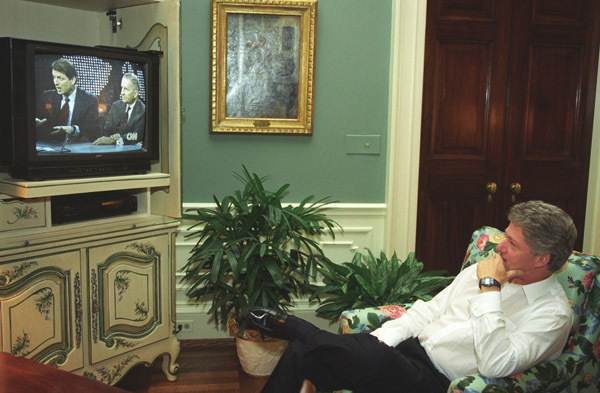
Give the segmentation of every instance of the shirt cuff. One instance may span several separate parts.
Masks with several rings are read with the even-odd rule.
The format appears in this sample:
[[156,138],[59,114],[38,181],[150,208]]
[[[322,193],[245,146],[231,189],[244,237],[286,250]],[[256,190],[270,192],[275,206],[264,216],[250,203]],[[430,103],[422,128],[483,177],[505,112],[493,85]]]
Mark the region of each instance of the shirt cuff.
[[392,329],[379,328],[374,331],[370,332],[370,334],[376,337],[380,341],[386,344],[391,347],[395,347],[403,340],[401,336],[396,332]]
[[478,295],[474,296],[469,299],[469,309],[472,316],[478,317],[487,313],[502,312],[501,297],[501,292],[499,291],[492,292],[482,293]]

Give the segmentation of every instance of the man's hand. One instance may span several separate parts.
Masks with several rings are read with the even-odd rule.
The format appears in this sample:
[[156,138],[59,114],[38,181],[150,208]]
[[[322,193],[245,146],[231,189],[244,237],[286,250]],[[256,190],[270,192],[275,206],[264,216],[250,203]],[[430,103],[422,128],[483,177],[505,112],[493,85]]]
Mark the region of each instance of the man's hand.
[[72,134],[75,130],[75,128],[71,126],[56,126],[52,129],[55,130],[51,132],[51,135],[57,134],[61,132],[65,132],[67,134]]
[[95,140],[92,144],[95,145],[102,145],[115,144],[115,140],[108,136],[104,136]]
[[37,118],[35,119],[36,123],[36,127],[39,127],[43,125],[47,120],[46,118],[42,119]]
[[[492,277],[502,284],[509,281],[523,273],[523,270],[513,270],[507,271],[505,267],[504,262],[500,254],[495,254],[490,258],[477,263],[477,271],[478,279],[480,280],[484,277]],[[500,289],[496,287],[482,287],[481,292],[493,291],[497,291]]]
[[99,138],[92,143],[94,145],[101,145],[116,144],[117,142],[121,137],[120,133],[116,133],[110,136],[104,136]]

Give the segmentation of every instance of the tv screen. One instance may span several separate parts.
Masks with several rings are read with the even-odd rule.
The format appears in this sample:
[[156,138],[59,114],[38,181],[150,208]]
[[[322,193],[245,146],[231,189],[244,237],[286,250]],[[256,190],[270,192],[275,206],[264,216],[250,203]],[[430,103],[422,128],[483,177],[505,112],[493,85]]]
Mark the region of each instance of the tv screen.
[[5,160],[11,176],[26,179],[38,179],[142,173],[150,169],[150,162],[158,159],[159,107],[158,103],[159,53],[104,47],[88,47],[5,38],[1,38],[1,71],[10,89],[2,93],[3,118],[11,120],[4,124],[1,131],[10,143],[3,149],[7,152]]

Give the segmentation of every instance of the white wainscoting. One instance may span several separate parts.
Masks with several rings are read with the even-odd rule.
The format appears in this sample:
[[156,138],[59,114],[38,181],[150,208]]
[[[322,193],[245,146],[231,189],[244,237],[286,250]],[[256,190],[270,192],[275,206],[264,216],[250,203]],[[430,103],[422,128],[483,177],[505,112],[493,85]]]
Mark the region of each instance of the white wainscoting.
[[[367,247],[377,255],[384,247],[384,234],[386,210],[386,204],[335,204],[328,207],[327,214],[341,226],[342,230],[336,230],[335,239],[328,237],[320,239],[323,250],[330,259],[338,263],[350,261],[357,251],[364,252]],[[185,295],[186,287],[180,283],[183,273],[177,272],[177,279],[176,310],[178,323],[188,327],[185,331],[181,331],[177,336],[181,339],[217,338],[229,337],[228,332],[223,328],[217,328],[212,318],[206,313],[211,305],[207,302],[197,303],[189,300]],[[184,266],[191,250],[197,240],[188,236],[192,231],[187,230],[194,222],[183,219],[178,233],[176,243],[176,265],[178,271]],[[306,319],[320,327],[332,331],[337,331],[337,325],[330,324],[329,320],[317,316],[314,312],[317,304],[311,304],[305,299],[298,299],[293,310],[294,314]],[[183,211],[200,207],[211,207],[215,205],[200,203],[183,203]]]

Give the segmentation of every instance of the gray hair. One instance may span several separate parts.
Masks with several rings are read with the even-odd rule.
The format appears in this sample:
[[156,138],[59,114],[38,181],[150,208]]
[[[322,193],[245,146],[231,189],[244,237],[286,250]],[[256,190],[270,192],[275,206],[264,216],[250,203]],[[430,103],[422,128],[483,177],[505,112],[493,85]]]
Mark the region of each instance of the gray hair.
[[126,79],[130,80],[133,86],[136,91],[139,91],[140,87],[140,83],[138,78],[137,75],[136,75],[132,73],[125,73],[122,78],[122,79]]
[[527,201],[512,206],[508,213],[508,219],[517,226],[522,227],[524,238],[531,250],[532,254],[537,255],[550,254],[550,260],[547,266],[548,270],[553,272],[561,269],[573,250],[574,243],[577,236],[577,231],[572,219],[568,214],[558,207],[541,201]]

